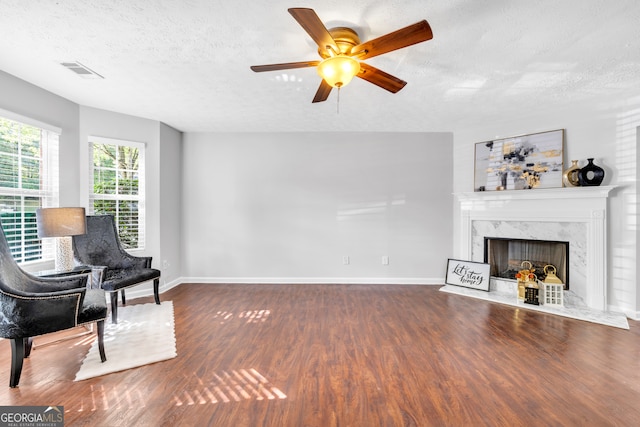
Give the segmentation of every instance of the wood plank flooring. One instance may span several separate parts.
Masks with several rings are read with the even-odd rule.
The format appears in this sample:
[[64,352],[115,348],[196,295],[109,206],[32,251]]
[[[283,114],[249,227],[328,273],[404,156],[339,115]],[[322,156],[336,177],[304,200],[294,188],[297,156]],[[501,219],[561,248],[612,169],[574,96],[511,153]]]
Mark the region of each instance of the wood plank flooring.
[[[0,405],[64,405],[66,426],[236,426],[293,427],[316,426],[626,426],[640,425],[640,324],[632,321],[628,331],[439,292],[437,286],[359,285],[241,285],[183,284],[161,295],[174,303],[178,358],[81,382],[72,382],[92,339],[81,338],[37,348],[25,363],[19,389],[8,388],[10,355],[8,341],[0,342]],[[152,298],[133,300],[128,304],[152,302]]]

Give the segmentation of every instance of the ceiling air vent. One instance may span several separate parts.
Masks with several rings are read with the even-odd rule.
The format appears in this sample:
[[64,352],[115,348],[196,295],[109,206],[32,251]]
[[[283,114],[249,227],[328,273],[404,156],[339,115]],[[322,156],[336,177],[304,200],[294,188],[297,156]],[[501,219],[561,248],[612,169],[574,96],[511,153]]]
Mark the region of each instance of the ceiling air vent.
[[103,76],[95,72],[79,62],[62,62],[61,65],[75,73],[81,77],[87,79],[104,79]]

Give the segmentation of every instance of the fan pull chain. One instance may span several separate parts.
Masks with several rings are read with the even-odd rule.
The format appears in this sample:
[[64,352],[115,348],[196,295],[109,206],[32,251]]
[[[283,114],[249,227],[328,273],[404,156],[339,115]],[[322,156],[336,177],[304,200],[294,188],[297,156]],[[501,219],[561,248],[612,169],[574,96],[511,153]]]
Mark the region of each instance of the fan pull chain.
[[340,94],[340,86],[338,86],[337,101],[337,114],[339,114],[339,110]]

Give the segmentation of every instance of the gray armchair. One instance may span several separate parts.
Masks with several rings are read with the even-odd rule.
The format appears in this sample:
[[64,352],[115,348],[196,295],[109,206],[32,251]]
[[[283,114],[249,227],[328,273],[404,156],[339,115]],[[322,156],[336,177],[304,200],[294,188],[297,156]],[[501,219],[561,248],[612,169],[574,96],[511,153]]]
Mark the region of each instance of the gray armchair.
[[40,335],[63,330],[89,323],[96,322],[100,356],[103,363],[106,359],[103,342],[104,332],[104,321],[107,315],[107,307],[104,291],[99,289],[87,289],[87,275],[58,278],[38,278],[23,271],[13,258],[2,227],[0,227],[0,336],[11,341],[12,358],[9,387],[18,387],[24,360],[30,355],[33,337]]
[[160,304],[159,293],[159,281],[161,274],[159,270],[151,268],[152,258],[135,256],[128,254],[121,245],[113,215],[94,215],[86,217],[86,234],[72,237],[75,262],[80,265],[97,266],[104,266],[104,275],[102,281],[101,288],[110,294],[112,317],[112,322],[117,324],[118,291],[120,291],[123,305],[126,305],[125,289],[134,286],[153,280],[153,290],[156,304]]

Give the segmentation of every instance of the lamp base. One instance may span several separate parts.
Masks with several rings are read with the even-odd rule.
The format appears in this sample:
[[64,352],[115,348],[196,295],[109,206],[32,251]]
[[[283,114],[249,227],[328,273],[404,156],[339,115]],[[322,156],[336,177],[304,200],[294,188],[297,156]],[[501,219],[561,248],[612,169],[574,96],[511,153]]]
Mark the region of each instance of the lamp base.
[[72,244],[72,237],[68,236],[63,237],[56,237],[56,242],[55,271],[68,271],[74,269],[74,262]]

